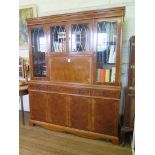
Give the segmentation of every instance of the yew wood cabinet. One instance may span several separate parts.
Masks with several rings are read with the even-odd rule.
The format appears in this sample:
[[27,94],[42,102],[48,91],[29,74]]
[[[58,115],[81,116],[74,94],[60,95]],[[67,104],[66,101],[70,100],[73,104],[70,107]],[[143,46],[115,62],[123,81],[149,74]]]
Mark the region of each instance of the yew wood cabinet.
[[113,143],[118,143],[118,115],[121,89],[120,82],[120,57],[121,43],[122,21],[124,16],[125,8],[123,7],[117,7],[119,8],[114,8],[81,12],[48,16],[29,19],[27,21],[29,36],[30,74],[31,79],[29,83],[30,111],[30,126],[35,124],[53,130],[67,132],[88,138],[99,139],[104,138],[111,139]]

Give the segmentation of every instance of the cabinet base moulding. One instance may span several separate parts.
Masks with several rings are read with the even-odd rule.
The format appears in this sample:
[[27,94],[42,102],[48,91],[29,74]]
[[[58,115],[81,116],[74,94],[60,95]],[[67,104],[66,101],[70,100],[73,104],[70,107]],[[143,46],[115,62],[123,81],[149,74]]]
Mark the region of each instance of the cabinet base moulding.
[[92,139],[104,139],[111,140],[112,142],[112,144],[118,145],[119,143],[119,138],[117,137],[104,134],[91,132],[92,131],[86,131],[78,129],[70,128],[71,127],[66,127],[62,126],[49,123],[42,122],[34,120],[30,120],[29,122],[29,126],[32,127],[36,125],[40,126],[47,129],[55,131],[64,132],[70,133],[81,137]]

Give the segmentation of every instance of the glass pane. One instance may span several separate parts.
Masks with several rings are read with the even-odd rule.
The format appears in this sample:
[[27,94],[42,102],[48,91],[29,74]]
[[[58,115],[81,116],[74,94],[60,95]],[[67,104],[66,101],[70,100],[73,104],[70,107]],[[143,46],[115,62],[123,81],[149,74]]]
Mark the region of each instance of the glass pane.
[[33,71],[34,77],[45,77],[46,75],[46,67],[45,58],[46,44],[46,40],[44,34],[43,28],[33,28],[31,31],[32,43],[32,47],[33,63]]
[[86,52],[84,51],[88,50],[88,39],[89,35],[88,37],[89,33],[88,35],[89,31],[88,24],[73,24],[72,27],[72,32],[71,36],[72,40],[71,39],[72,47],[72,52]]
[[117,23],[115,22],[110,22],[105,21],[101,22],[98,22],[97,27],[97,64],[97,82],[115,82],[116,64],[116,54],[117,36]]
[[52,26],[50,30],[51,38],[51,51],[54,52],[65,52],[66,50],[66,31],[65,26],[53,26],[53,28]]

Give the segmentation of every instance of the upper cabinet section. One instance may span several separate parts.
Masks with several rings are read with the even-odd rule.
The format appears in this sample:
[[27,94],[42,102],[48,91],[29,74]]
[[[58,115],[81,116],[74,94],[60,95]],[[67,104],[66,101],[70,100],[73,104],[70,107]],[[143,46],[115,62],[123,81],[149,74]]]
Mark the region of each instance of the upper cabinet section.
[[124,7],[119,7],[117,8],[113,8],[98,10],[88,11],[73,13],[34,18],[35,19],[28,19],[27,22],[29,33],[30,61],[30,74],[32,80],[47,80],[53,82],[60,82],[81,83],[85,84],[106,85],[120,85],[120,57],[121,47],[122,25],[125,9]]

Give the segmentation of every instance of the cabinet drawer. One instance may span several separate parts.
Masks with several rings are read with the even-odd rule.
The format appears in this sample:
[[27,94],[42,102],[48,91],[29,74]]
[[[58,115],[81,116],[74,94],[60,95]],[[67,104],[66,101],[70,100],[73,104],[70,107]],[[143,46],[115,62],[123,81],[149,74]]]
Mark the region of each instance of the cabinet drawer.
[[91,95],[94,96],[106,97],[117,98],[119,99],[120,97],[120,91],[118,90],[114,90],[100,89],[92,89],[91,91]]
[[29,84],[29,89],[32,90],[38,90],[47,91],[48,90],[48,86],[44,84]]
[[53,91],[61,93],[72,94],[86,95],[90,95],[90,90],[85,88],[80,88],[70,87],[60,86],[56,86],[50,85],[52,86],[48,86],[48,91]]

